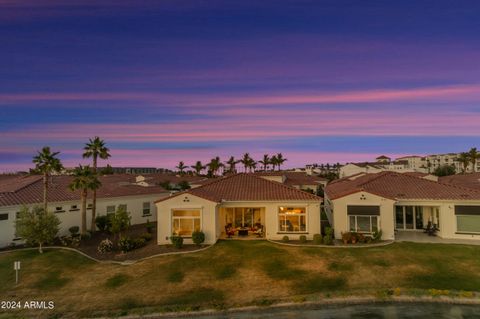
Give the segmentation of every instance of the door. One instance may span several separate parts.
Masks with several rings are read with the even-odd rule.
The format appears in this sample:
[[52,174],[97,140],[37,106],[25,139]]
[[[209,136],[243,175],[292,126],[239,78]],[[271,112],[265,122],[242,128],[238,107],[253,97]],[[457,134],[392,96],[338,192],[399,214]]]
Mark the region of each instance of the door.
[[405,206],[405,229],[414,229],[414,207],[412,206]]
[[396,206],[395,221],[395,223],[396,229],[401,230],[405,229],[404,228],[404,221],[403,206]]

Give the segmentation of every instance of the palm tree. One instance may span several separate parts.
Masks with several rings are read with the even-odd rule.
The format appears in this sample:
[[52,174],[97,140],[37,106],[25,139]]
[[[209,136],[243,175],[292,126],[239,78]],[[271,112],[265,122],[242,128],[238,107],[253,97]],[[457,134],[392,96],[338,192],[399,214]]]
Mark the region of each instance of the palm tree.
[[182,176],[184,173],[184,171],[187,167],[184,163],[183,161],[180,161],[178,166],[175,167],[179,170],[179,171]]
[[250,159],[247,164],[247,166],[249,170],[249,172],[255,172],[255,167],[256,169],[257,162],[251,158]]
[[[97,166],[98,158],[105,160],[111,157],[109,150],[106,146],[104,141],[97,136],[93,137],[95,138],[90,138],[88,143],[86,143],[84,149],[83,158],[92,158],[92,170],[93,174],[97,175]],[[94,232],[96,228],[95,222],[96,216],[96,207],[97,191],[98,190],[94,189],[92,199],[92,214],[91,231]]]
[[457,160],[461,163],[463,167],[462,169],[462,173],[465,174],[468,167],[471,161],[470,162],[470,157],[469,153],[465,152],[462,152],[459,156]]
[[[81,190],[81,213],[82,217],[81,232],[82,235],[86,233],[87,227],[86,225],[87,221],[86,206],[88,191],[90,190],[94,191],[99,188],[101,184],[96,175],[88,165],[84,166],[80,165],[73,171],[73,180],[69,186],[72,191]],[[92,228],[95,227],[95,222],[96,221],[92,220],[93,224],[94,224]]]
[[220,169],[220,168],[224,166],[221,162],[220,158],[218,156],[214,158],[207,164],[210,172],[215,176]]
[[287,159],[283,157],[282,153],[278,153],[276,156],[277,160],[277,165],[279,170],[281,170],[281,166],[286,160],[287,162]]
[[278,164],[278,159],[276,155],[273,155],[270,159],[270,163],[272,166],[272,170],[275,171],[276,166],[280,164]]
[[202,170],[203,170],[207,167],[204,165],[203,165],[201,161],[198,161],[194,164],[196,165],[190,166],[195,171],[196,175],[200,175]]
[[43,202],[44,212],[47,213],[47,205],[48,201],[47,197],[48,191],[48,179],[51,173],[60,172],[63,168],[61,161],[56,156],[61,152],[51,152],[50,147],[43,147],[33,159],[33,163],[35,164],[35,171],[38,173],[43,174]]
[[263,159],[258,162],[261,163],[263,167],[263,171],[267,171],[269,163],[270,164],[271,164],[269,155],[268,154],[264,154]]
[[240,161],[243,165],[244,167],[244,171],[247,172],[248,167],[252,160],[249,154],[250,153],[245,153]]
[[228,172],[231,173],[236,173],[236,163],[237,165],[240,161],[235,159],[234,156],[231,156],[228,161],[224,162],[228,165]]
[[476,172],[477,170],[476,164],[478,159],[480,159],[480,154],[478,151],[477,153],[477,148],[471,148],[469,152],[468,152],[470,159],[471,164],[472,162],[473,169],[472,167],[472,172]]

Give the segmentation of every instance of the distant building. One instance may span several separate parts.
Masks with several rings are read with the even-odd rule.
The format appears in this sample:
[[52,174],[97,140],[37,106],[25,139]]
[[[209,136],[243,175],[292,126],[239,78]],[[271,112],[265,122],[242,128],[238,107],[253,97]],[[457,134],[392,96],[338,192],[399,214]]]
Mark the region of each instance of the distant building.
[[157,172],[157,168],[153,167],[112,167],[113,172],[116,174],[153,174]]

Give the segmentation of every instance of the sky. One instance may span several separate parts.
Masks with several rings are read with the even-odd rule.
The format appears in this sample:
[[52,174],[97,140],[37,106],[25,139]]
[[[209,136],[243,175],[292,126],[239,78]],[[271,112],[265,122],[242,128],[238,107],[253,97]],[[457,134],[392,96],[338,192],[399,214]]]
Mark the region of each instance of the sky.
[[0,171],[8,172],[32,168],[31,158],[45,145],[59,152],[65,167],[86,163],[81,157],[82,149],[89,137],[100,136],[110,148],[112,156],[108,162],[113,166],[145,166],[173,168],[181,161],[189,165],[219,156],[225,161],[230,155],[241,157],[246,151],[258,160],[265,154],[281,153],[288,159],[284,167],[300,167],[310,163],[369,161],[382,154],[393,156],[457,152],[480,146],[480,1],[411,0],[397,1],[301,0],[223,1],[151,0],[68,0],[0,0]]

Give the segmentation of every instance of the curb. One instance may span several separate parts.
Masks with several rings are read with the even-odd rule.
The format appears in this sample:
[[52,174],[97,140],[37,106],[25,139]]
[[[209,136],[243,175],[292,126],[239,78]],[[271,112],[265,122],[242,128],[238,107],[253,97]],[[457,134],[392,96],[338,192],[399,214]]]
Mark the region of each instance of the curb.
[[396,241],[386,241],[379,243],[371,244],[367,244],[359,246],[353,245],[349,246],[333,245],[327,245],[299,244],[292,244],[275,241],[268,239],[267,240],[267,241],[275,244],[286,246],[295,247],[299,247],[320,248],[329,248],[344,249],[357,248],[355,249],[362,248],[370,248],[387,246],[392,244]]

